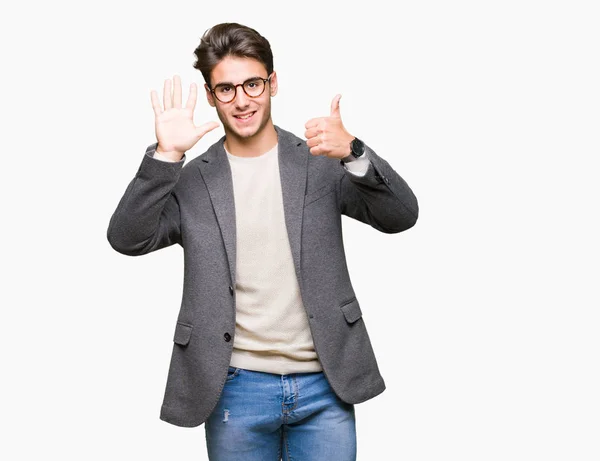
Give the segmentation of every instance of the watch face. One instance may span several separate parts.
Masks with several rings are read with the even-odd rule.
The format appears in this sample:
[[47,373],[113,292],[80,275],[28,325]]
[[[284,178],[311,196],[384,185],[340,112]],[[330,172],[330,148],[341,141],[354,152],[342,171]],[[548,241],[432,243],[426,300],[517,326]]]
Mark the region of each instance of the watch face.
[[356,138],[352,141],[351,145],[352,153],[355,157],[357,157],[361,156],[364,152],[364,145],[360,139]]

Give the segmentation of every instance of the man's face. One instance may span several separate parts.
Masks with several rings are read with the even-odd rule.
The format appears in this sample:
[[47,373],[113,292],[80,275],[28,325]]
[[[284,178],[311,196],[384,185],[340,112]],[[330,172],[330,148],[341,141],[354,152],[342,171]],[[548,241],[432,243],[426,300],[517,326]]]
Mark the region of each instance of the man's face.
[[[253,98],[248,96],[243,90],[242,86],[237,86],[235,99],[227,104],[216,99],[205,84],[206,93],[209,104],[216,108],[219,118],[223,124],[227,135],[231,135],[243,139],[250,138],[262,132],[269,122],[271,115],[271,97],[277,93],[277,75],[273,72],[270,82],[266,82],[264,91],[260,96]],[[219,84],[227,83],[232,86],[242,83],[254,77],[268,78],[265,66],[257,60],[250,58],[226,57],[214,68],[211,74],[211,81],[213,89]],[[251,117],[242,117],[247,115]]]

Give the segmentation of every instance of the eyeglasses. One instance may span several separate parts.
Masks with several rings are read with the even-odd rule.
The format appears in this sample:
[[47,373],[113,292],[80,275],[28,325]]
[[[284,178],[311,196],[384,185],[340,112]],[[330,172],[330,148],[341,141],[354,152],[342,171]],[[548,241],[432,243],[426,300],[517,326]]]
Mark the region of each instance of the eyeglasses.
[[252,98],[256,98],[263,94],[266,87],[266,83],[271,81],[270,80],[272,75],[265,79],[258,77],[251,78],[240,84],[235,85],[227,83],[219,84],[209,91],[216,97],[216,99],[223,103],[229,103],[235,99],[237,92],[237,87],[241,86],[246,95]]

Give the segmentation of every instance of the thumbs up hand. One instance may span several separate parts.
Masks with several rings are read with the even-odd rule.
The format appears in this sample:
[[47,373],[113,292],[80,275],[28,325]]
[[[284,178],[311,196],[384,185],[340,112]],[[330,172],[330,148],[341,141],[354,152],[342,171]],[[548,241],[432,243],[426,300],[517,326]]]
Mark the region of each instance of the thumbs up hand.
[[314,118],[308,121],[305,125],[305,136],[312,155],[322,155],[337,159],[341,159],[351,154],[350,142],[355,138],[345,128],[341,119],[339,103],[341,96],[339,93],[333,99],[331,105],[330,116]]

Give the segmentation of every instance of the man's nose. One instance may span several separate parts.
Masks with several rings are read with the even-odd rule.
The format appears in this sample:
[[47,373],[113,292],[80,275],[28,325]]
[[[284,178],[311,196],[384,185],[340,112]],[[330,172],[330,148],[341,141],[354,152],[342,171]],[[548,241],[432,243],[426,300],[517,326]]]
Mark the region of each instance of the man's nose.
[[250,99],[245,93],[241,87],[238,87],[236,91],[236,96],[234,102],[237,108],[238,107],[247,107]]

